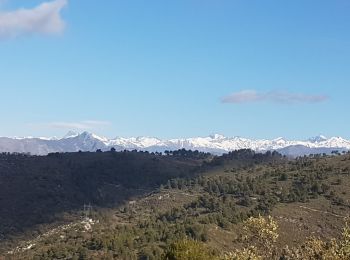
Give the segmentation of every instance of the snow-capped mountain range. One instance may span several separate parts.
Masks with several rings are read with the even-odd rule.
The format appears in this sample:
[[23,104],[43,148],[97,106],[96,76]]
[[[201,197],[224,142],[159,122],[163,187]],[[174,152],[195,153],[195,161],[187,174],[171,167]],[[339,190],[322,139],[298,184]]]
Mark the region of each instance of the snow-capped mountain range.
[[350,151],[350,141],[339,137],[335,137],[327,138],[321,135],[302,141],[297,141],[287,140],[282,137],[270,140],[264,139],[256,140],[239,137],[226,137],[222,135],[216,134],[205,137],[200,137],[177,139],[170,139],[166,140],[153,137],[135,137],[127,138],[119,137],[111,139],[87,132],[77,133],[70,131],[63,138],[25,137],[16,137],[12,138],[6,137],[0,137],[0,152],[10,152],[29,153],[37,155],[45,155],[52,152],[67,152],[88,151],[96,151],[98,148],[104,151],[109,150],[113,147],[118,151],[125,150],[140,150],[153,152],[157,151],[162,153],[166,150],[177,150],[182,148],[218,154],[240,149],[250,149],[261,152],[275,150],[287,155],[295,156],[316,153],[329,153],[334,150],[343,151]]

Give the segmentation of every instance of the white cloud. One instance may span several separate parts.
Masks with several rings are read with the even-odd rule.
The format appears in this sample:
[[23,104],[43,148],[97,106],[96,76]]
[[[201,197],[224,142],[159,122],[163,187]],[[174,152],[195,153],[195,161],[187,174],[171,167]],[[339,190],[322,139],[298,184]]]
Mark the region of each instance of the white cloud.
[[87,120],[83,120],[85,121],[71,122],[53,122],[45,124],[40,124],[43,126],[51,128],[61,129],[78,130],[89,130],[101,128],[111,125],[111,123],[107,121]]
[[112,123],[108,121],[92,120],[83,120],[81,121],[58,121],[43,123],[27,123],[27,125],[25,126],[35,129],[60,129],[67,130],[80,131],[84,131],[99,130],[104,129],[112,125]]
[[241,90],[243,91],[236,92],[226,96],[221,99],[221,103],[235,103],[233,104],[244,103],[259,102],[263,101],[267,102],[282,103],[286,104],[289,103],[316,103],[323,102],[329,99],[329,97],[325,95],[316,94],[312,94],[292,93],[285,91],[279,91],[259,92],[255,90]]
[[36,7],[32,9],[19,9],[14,11],[0,12],[0,38],[6,38],[29,34],[57,34],[62,33],[65,27],[65,23],[61,16],[61,11],[67,4],[67,0],[57,0],[50,2],[45,2]]

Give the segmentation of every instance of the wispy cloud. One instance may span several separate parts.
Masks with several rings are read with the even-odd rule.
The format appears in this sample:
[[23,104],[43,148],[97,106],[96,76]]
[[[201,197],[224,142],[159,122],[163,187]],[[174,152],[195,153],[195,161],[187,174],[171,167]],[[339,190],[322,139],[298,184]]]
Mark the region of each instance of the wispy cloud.
[[324,102],[330,98],[326,95],[314,94],[292,93],[285,91],[279,91],[259,92],[255,90],[241,90],[243,91],[236,92],[221,98],[221,103],[230,103],[237,104],[242,103],[263,102],[284,103],[282,104],[297,103],[315,103]]
[[61,16],[61,11],[67,4],[67,0],[56,0],[49,2],[45,2],[36,7],[32,9],[19,9],[17,10],[4,12],[0,11],[0,38],[9,38],[23,35],[34,34],[57,34],[62,33],[65,27],[65,23]]
[[85,120],[87,121],[71,122],[52,122],[47,125],[53,128],[71,129],[75,129],[84,130],[93,129],[103,127],[110,125],[110,122],[106,121],[101,121],[89,120]]
[[39,124],[35,124],[35,126],[44,127],[54,128],[59,129],[80,130],[90,130],[102,128],[106,127],[112,124],[108,121],[86,120],[83,121],[71,122],[64,122],[62,121],[58,122],[54,122]]

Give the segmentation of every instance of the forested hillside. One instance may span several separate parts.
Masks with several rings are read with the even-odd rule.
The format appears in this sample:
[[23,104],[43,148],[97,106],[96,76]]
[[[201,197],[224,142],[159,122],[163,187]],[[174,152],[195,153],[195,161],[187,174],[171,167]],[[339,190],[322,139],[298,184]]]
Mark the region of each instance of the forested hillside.
[[0,216],[1,220],[0,225],[1,235],[5,236],[10,233],[22,232],[34,225],[51,222],[62,213],[73,212],[82,208],[84,203],[99,206],[115,206],[133,196],[149,192],[171,178],[194,176],[202,162],[208,155],[199,153],[191,158],[182,159],[178,156],[162,156],[155,154],[136,152],[120,152],[110,151],[112,152],[50,154],[46,156],[32,156],[21,154],[0,154]]
[[[112,152],[52,154],[42,157],[2,154],[0,166],[0,189],[2,248],[4,257],[11,259],[229,259],[304,259],[299,257],[306,257],[305,245],[309,245],[309,259],[327,259],[331,254],[348,259],[346,219],[350,212],[350,158],[349,154],[329,156],[316,155],[289,160],[276,153],[257,154],[250,150],[240,150],[218,157],[203,153],[180,150],[165,155],[134,152]],[[93,209],[82,212],[84,203],[90,203]],[[342,245],[329,242],[332,238],[338,238]]]

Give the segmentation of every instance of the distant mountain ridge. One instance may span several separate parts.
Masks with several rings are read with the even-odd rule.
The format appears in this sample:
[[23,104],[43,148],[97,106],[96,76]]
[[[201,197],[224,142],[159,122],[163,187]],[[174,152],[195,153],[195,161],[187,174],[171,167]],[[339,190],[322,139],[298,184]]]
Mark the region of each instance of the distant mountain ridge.
[[111,139],[87,132],[79,133],[69,131],[63,138],[25,137],[18,138],[0,137],[0,152],[7,152],[30,153],[36,155],[45,155],[49,153],[57,152],[95,151],[98,149],[105,151],[114,148],[118,151],[125,150],[140,150],[152,152],[163,152],[166,150],[188,149],[220,154],[235,150],[244,149],[251,149],[258,152],[271,151],[278,151],[285,155],[296,156],[315,153],[330,153],[335,150],[342,151],[350,151],[350,141],[340,137],[335,137],[327,138],[321,135],[302,141],[294,140],[296,141],[287,140],[281,137],[272,140],[264,139],[257,140],[239,137],[228,137],[218,134],[211,135],[207,137],[202,137],[171,139],[161,139],[153,137],[133,137],[129,138],[119,137]]

